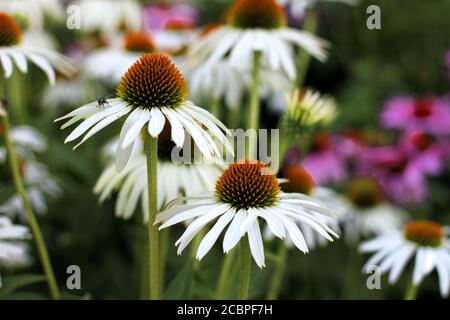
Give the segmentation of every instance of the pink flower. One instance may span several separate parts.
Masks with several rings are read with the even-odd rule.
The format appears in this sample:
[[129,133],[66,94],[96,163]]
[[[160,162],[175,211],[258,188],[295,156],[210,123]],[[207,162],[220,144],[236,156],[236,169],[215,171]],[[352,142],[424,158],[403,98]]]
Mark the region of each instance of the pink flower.
[[450,134],[450,105],[447,100],[430,97],[419,99],[403,96],[399,96],[388,99],[385,104],[384,108],[380,116],[381,125],[386,128],[410,130],[421,130],[425,132],[438,135],[443,134]]
[[145,24],[146,28],[153,32],[164,29],[172,28],[176,28],[176,26],[184,26],[184,28],[190,27],[191,28],[195,27],[197,22],[198,14],[195,8],[189,5],[185,4],[179,4],[181,5],[169,6],[160,6],[156,5],[152,6],[147,6],[144,10],[144,16]]
[[302,164],[305,169],[310,172],[314,180],[318,185],[322,185],[332,183],[338,183],[344,181],[347,177],[346,159],[337,152],[337,145],[335,137],[330,136],[329,134],[322,133],[316,135],[313,140],[311,151],[304,159]]
[[371,175],[379,182],[388,197],[395,202],[404,205],[416,204],[424,201],[428,194],[428,186],[426,177],[424,167],[420,166],[418,162],[411,161],[410,157],[398,148],[390,145],[385,147],[379,147],[367,150],[363,154],[360,159],[359,168],[360,173],[364,175]]

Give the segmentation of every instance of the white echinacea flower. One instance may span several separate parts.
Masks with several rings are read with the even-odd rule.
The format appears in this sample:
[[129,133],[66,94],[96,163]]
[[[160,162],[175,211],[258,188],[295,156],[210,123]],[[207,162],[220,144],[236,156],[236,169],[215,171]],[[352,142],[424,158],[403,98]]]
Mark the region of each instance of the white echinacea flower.
[[31,238],[31,234],[28,228],[25,226],[13,224],[9,218],[4,216],[0,216],[0,267],[5,267],[9,268],[27,266],[31,261],[26,244],[23,241]]
[[400,230],[392,231],[362,243],[360,247],[360,251],[366,253],[374,253],[364,266],[362,271],[366,271],[373,266],[379,266],[381,274],[390,271],[389,276],[389,283],[394,284],[399,278],[410,260],[414,259],[414,264],[412,280],[414,286],[419,286],[423,279],[435,269],[439,278],[440,294],[444,297],[448,297],[450,290],[450,242],[444,228],[434,222],[426,220],[415,220],[408,223]]
[[13,74],[15,64],[22,73],[27,73],[28,69],[27,59],[43,71],[47,76],[51,84],[55,85],[56,75],[55,70],[68,77],[74,76],[76,69],[66,57],[56,52],[44,48],[27,45],[22,41],[22,32],[20,28],[13,18],[6,13],[0,12],[0,62],[6,78],[8,78]]
[[233,149],[226,135],[230,132],[220,121],[207,111],[193,104],[187,97],[187,86],[182,74],[168,56],[163,54],[145,54],[131,66],[122,79],[117,89],[118,98],[110,99],[105,107],[99,106],[97,101],[85,105],[56,120],[70,119],[61,128],[65,128],[78,121],[85,120],[65,139],[66,143],[85,135],[75,148],[82,144],[96,133],[122,117],[126,117],[121,131],[115,159],[116,168],[119,172],[124,169],[131,155],[136,140],[140,139],[141,130],[145,128],[152,137],[157,137],[162,132],[167,120],[171,127],[171,138],[178,147],[182,148],[187,134],[191,136],[198,148],[206,158],[211,159],[222,156],[217,144],[223,146],[232,154]]
[[[264,246],[260,229],[260,219],[264,220],[273,234],[280,239],[289,238],[296,247],[304,253],[308,252],[307,244],[298,224],[306,224],[330,241],[337,236],[329,227],[316,218],[315,213],[332,216],[336,216],[334,212],[317,203],[313,198],[303,194],[282,192],[278,181],[268,167],[258,161],[244,161],[231,164],[217,180],[214,192],[201,194],[197,196],[183,198],[170,204],[166,210],[159,213],[156,219],[156,223],[162,223],[160,230],[182,222],[191,221],[182,236],[177,240],[178,254],[182,252],[201,229],[211,222],[217,219],[214,225],[203,238],[198,248],[196,255],[197,259],[202,259],[212,247],[224,229],[227,228],[223,241],[223,251],[227,253],[236,246],[243,237],[247,235],[251,253],[256,264],[261,268],[265,266]],[[181,200],[187,203],[182,205],[176,205]]]
[[227,17],[227,24],[216,28],[193,45],[190,50],[190,55],[201,63],[213,64],[225,58],[230,60],[231,65],[240,67],[252,65],[254,52],[260,52],[262,56],[262,67],[267,67],[276,71],[282,69],[291,80],[295,78],[296,72],[294,48],[298,46],[304,49],[313,56],[321,61],[326,60],[327,54],[325,48],[329,45],[326,41],[319,38],[310,33],[288,27],[285,14],[282,7],[273,0],[236,0],[229,10]]

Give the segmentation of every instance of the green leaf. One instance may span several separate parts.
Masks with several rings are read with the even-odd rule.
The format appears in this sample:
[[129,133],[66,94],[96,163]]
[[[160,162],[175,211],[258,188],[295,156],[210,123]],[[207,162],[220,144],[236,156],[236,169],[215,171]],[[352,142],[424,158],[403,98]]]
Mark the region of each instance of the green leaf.
[[28,274],[22,275],[13,275],[2,277],[2,282],[3,280],[2,286],[0,289],[0,297],[5,296],[13,292],[18,289],[37,283],[43,282],[47,279],[44,275]]
[[194,277],[193,259],[189,257],[186,262],[182,269],[169,285],[164,294],[164,299],[174,300],[178,300],[185,299],[191,296],[192,288]]

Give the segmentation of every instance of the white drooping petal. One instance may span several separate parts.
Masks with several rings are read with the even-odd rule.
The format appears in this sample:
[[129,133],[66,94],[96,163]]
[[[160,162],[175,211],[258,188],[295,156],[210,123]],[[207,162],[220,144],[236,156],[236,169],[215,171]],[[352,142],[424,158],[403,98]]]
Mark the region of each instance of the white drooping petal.
[[231,209],[221,216],[216,223],[206,235],[201,242],[197,251],[196,255],[197,259],[201,260],[212,247],[217,240],[221,233],[228,224],[233,218],[235,214],[235,211]]
[[259,221],[255,220],[250,227],[247,232],[249,245],[250,247],[251,253],[257,265],[261,268],[265,267],[264,248],[261,233],[258,222]]

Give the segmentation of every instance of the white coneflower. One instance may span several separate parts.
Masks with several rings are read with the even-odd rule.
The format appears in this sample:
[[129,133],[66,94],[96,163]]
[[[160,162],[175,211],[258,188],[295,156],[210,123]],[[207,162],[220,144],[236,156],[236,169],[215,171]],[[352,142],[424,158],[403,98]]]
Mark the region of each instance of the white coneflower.
[[151,36],[144,32],[128,32],[122,37],[114,41],[110,47],[98,49],[87,56],[83,63],[83,70],[87,77],[102,80],[115,85],[119,82],[123,75],[128,69],[134,63],[145,53],[152,53],[156,51],[155,43]]
[[288,100],[287,109],[284,121],[285,121],[284,125],[286,130],[291,131],[299,131],[305,128],[320,127],[326,126],[333,122],[337,118],[338,110],[334,98],[324,95],[322,95],[318,92],[309,89],[303,92],[296,90],[294,92]]
[[319,2],[341,3],[349,5],[356,5],[358,2],[358,0],[277,0],[277,2],[281,5],[285,6],[289,5],[289,10],[294,17],[299,17],[297,18],[303,17],[307,9],[310,8],[314,6]]
[[349,201],[348,210],[341,220],[344,226],[345,233],[348,240],[352,241],[357,239],[361,236],[365,237],[377,235],[400,228],[407,219],[408,215],[404,210],[386,201],[384,193],[376,181],[370,178],[366,178],[362,177],[350,182],[347,192],[347,197]]
[[203,62],[207,57],[206,63],[215,63],[227,56],[233,66],[245,66],[252,65],[253,56],[255,52],[261,53],[262,66],[267,66],[274,70],[283,70],[290,79],[295,79],[296,73],[294,47],[298,46],[303,48],[309,53],[323,62],[327,56],[325,49],[327,42],[307,32],[294,29],[287,27],[286,17],[282,7],[273,0],[236,0],[228,12],[226,25],[220,26],[195,43],[191,49],[192,56]]
[[[158,139],[158,174],[163,178],[158,180],[158,208],[161,209],[170,201],[182,196],[192,196],[213,188],[216,180],[222,171],[221,167],[217,165],[197,164],[176,164],[171,161],[171,155],[174,144],[168,139]],[[147,170],[147,164],[145,155],[143,154],[142,143],[131,157],[128,165],[122,172],[118,173],[113,165],[108,166],[103,172],[99,178],[94,188],[94,192],[99,195],[99,198],[102,202],[115,191],[118,191],[118,197],[116,203],[115,210],[116,216],[126,219],[130,218],[140,203],[143,211],[144,223],[148,222],[148,180],[141,178],[146,176]],[[163,130],[170,131],[169,127]]]
[[27,45],[22,42],[22,32],[20,28],[13,18],[7,14],[0,12],[0,61],[6,78],[9,78],[13,72],[15,64],[22,73],[27,73],[28,69],[27,60],[31,61],[35,65],[45,72],[51,84],[55,84],[55,70],[68,77],[73,76],[76,70],[66,57],[56,52],[44,48],[31,46]]
[[31,260],[28,251],[26,244],[23,241],[31,238],[31,233],[27,227],[20,225],[13,224],[9,218],[4,216],[0,216],[0,267],[12,268],[25,266],[29,264]]
[[45,23],[46,17],[50,17],[56,21],[62,21],[65,15],[63,6],[60,0],[0,0],[0,10],[11,15],[23,17],[27,20],[25,22],[31,29],[43,29]]
[[136,31],[141,30],[143,23],[143,18],[141,4],[135,0],[77,0],[74,4],[80,7],[82,26],[82,30],[89,32],[93,32],[100,31],[103,35],[108,36],[124,29],[127,31]]
[[396,230],[379,236],[374,239],[364,242],[360,247],[360,251],[374,253],[374,255],[368,260],[363,269],[365,271],[374,266],[378,266],[383,274],[390,270],[389,277],[389,283],[392,284],[398,280],[409,261],[415,258],[412,281],[410,286],[405,296],[406,299],[415,299],[417,295],[417,291],[418,287],[426,276],[436,269],[439,279],[440,292],[443,297],[448,297],[450,290],[450,242],[448,237],[445,233],[444,228],[434,222],[426,220],[416,220],[406,224],[402,230]]
[[[132,65],[122,79],[117,89],[118,98],[110,99],[106,108],[99,107],[97,101],[87,104],[56,120],[70,119],[61,128],[65,128],[78,121],[85,120],[65,139],[66,143],[85,135],[76,148],[99,131],[122,117],[127,117],[122,128],[116,154],[116,167],[119,172],[125,167],[130,157],[135,141],[140,139],[140,130],[147,126],[149,135],[156,138],[161,133],[167,120],[171,126],[171,138],[177,146],[182,148],[186,137],[186,133],[190,135],[199,149],[207,158],[211,159],[215,156],[221,156],[222,152],[217,148],[216,142],[224,146],[232,153],[232,148],[223,131],[228,132],[225,126],[210,113],[187,100],[187,87],[182,75],[175,65],[167,55],[159,54],[145,54],[136,62]],[[215,142],[210,134],[218,140]]]
[[174,205],[157,215],[157,222],[162,223],[160,229],[166,228],[178,223],[193,220],[176,243],[179,255],[202,228],[218,218],[214,225],[204,237],[199,246],[196,257],[201,260],[212,247],[224,229],[228,226],[223,242],[223,250],[226,254],[237,245],[243,236],[247,235],[251,253],[256,264],[261,268],[265,266],[264,248],[260,228],[260,219],[267,222],[269,230],[277,237],[282,239],[287,238],[302,252],[307,253],[308,249],[307,244],[298,224],[303,224],[307,225],[327,239],[333,241],[332,236],[337,236],[329,227],[316,218],[316,214],[335,216],[334,212],[324,207],[313,198],[303,194],[282,192],[277,179],[264,164],[258,161],[235,162],[227,168],[217,181],[214,192],[186,198],[186,205]]

